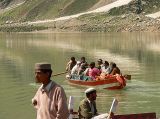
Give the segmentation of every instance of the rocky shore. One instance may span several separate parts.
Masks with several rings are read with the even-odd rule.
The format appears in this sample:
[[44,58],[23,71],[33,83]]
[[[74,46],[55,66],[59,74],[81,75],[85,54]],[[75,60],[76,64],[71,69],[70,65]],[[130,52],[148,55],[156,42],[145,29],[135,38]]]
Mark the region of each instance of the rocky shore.
[[160,20],[148,17],[147,17],[144,15],[139,15],[131,13],[132,14],[128,14],[117,16],[110,16],[106,14],[103,13],[102,15],[102,13],[98,15],[96,14],[86,15],[76,18],[65,20],[56,21],[48,23],[31,24],[25,23],[19,23],[5,24],[0,26],[0,31],[3,32],[26,32],[41,31],[45,30],[46,31],[53,32],[51,31],[64,32],[68,32],[72,31],[77,32],[133,32],[140,31],[159,32],[160,30]]
[[[25,21],[15,21],[9,20],[11,21],[2,22],[0,26],[0,32],[41,32],[45,31],[50,32],[99,32],[137,32],[141,31],[146,32],[159,32],[160,30],[160,17],[158,19],[156,15],[160,16],[160,11],[156,13],[158,14],[152,14],[150,13],[155,13],[154,10],[155,9],[158,9],[159,6],[158,1],[152,1],[130,0],[124,0],[127,1],[121,0],[116,0],[116,1],[112,3],[102,7],[100,7],[92,11],[87,12],[83,12],[78,14],[67,16],[65,16],[53,19],[45,19],[41,21],[37,20]],[[151,6],[154,5],[154,9],[151,7],[147,7],[147,6]],[[123,4],[127,4],[128,5],[123,5]],[[116,6],[120,6],[121,7],[116,7]],[[131,2],[128,4],[126,3]]]
[[53,30],[62,31],[71,31],[90,32],[122,32],[126,31],[129,32],[140,31],[144,31],[159,32],[160,30],[160,20],[148,17],[144,16],[146,15],[141,15],[130,13],[131,14],[126,14],[118,16],[107,16],[107,14],[99,14],[98,17],[95,14],[82,16],[81,17],[69,20],[61,21],[57,21],[52,24],[54,24],[53,27],[49,27]]

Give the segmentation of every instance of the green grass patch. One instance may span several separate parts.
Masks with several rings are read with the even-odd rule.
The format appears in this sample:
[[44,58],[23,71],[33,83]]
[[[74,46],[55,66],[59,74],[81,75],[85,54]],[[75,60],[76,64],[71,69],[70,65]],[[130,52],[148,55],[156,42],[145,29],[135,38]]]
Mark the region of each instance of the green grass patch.
[[129,12],[129,8],[126,4],[125,6],[117,7],[111,9],[108,13],[110,15],[115,16],[125,14]]
[[0,23],[5,23],[7,21],[20,22],[29,21],[40,20],[47,19],[51,19],[60,16],[61,9],[72,0],[27,0],[25,3],[15,8],[0,15]]
[[[61,0],[59,3],[59,0],[44,0],[44,1],[40,3],[32,9],[30,10],[26,16],[26,20],[25,18],[26,21],[32,20],[31,21],[35,20],[39,20],[50,19],[60,16],[61,8],[63,8],[67,3],[66,1],[68,0]],[[68,1],[69,3],[69,0]]]
[[31,25],[27,25],[25,26],[1,26],[0,29],[1,32],[27,32],[36,31],[48,29],[48,27],[42,26],[35,26]]
[[111,16],[109,14],[105,13],[96,13],[92,14],[88,14],[82,15],[76,19],[83,21],[95,22],[99,21],[103,21],[109,19],[110,19]]
[[70,4],[62,11],[62,15],[69,15],[78,13],[86,11],[90,8],[95,4],[100,1],[98,0],[75,0]]
[[27,0],[25,3],[20,6],[16,7],[16,8],[6,12],[1,15],[0,16],[0,22],[2,23],[6,21],[16,21],[14,22],[24,21],[24,19],[26,15],[29,11],[29,10],[34,8],[37,4],[37,2],[43,1],[41,0]]

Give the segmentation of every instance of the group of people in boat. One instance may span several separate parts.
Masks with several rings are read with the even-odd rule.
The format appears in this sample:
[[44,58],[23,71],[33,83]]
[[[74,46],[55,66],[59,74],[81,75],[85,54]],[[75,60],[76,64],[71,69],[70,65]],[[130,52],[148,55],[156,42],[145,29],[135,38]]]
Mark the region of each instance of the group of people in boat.
[[86,57],[81,57],[80,61],[78,61],[74,58],[76,57],[71,57],[69,62],[67,63],[66,70],[71,76],[74,75],[79,75],[88,76],[92,79],[90,80],[96,80],[98,76],[103,75],[108,75],[108,74],[112,75],[121,74],[120,70],[117,66],[116,63],[112,62],[109,63],[108,61],[104,61],[104,63],[102,59],[98,59],[97,61],[97,65],[95,62],[92,62],[88,64],[85,58]]

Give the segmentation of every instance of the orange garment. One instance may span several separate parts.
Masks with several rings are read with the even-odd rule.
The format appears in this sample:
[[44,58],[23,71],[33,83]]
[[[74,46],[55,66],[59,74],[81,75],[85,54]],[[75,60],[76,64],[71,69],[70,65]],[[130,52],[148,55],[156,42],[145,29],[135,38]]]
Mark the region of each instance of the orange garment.
[[123,88],[124,87],[126,86],[126,82],[123,76],[117,74],[116,77],[117,80]]

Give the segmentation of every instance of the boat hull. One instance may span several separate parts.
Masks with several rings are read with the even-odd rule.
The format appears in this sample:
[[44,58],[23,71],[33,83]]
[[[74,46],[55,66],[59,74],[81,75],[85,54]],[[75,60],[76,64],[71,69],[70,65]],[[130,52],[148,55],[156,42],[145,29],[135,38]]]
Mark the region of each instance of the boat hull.
[[91,81],[87,81],[76,79],[71,79],[67,78],[68,82],[74,85],[82,86],[89,87],[94,87],[104,89],[108,89],[112,90],[117,89],[121,89],[125,87],[121,85],[120,84],[115,77],[111,77],[113,78],[110,78],[102,80]]

